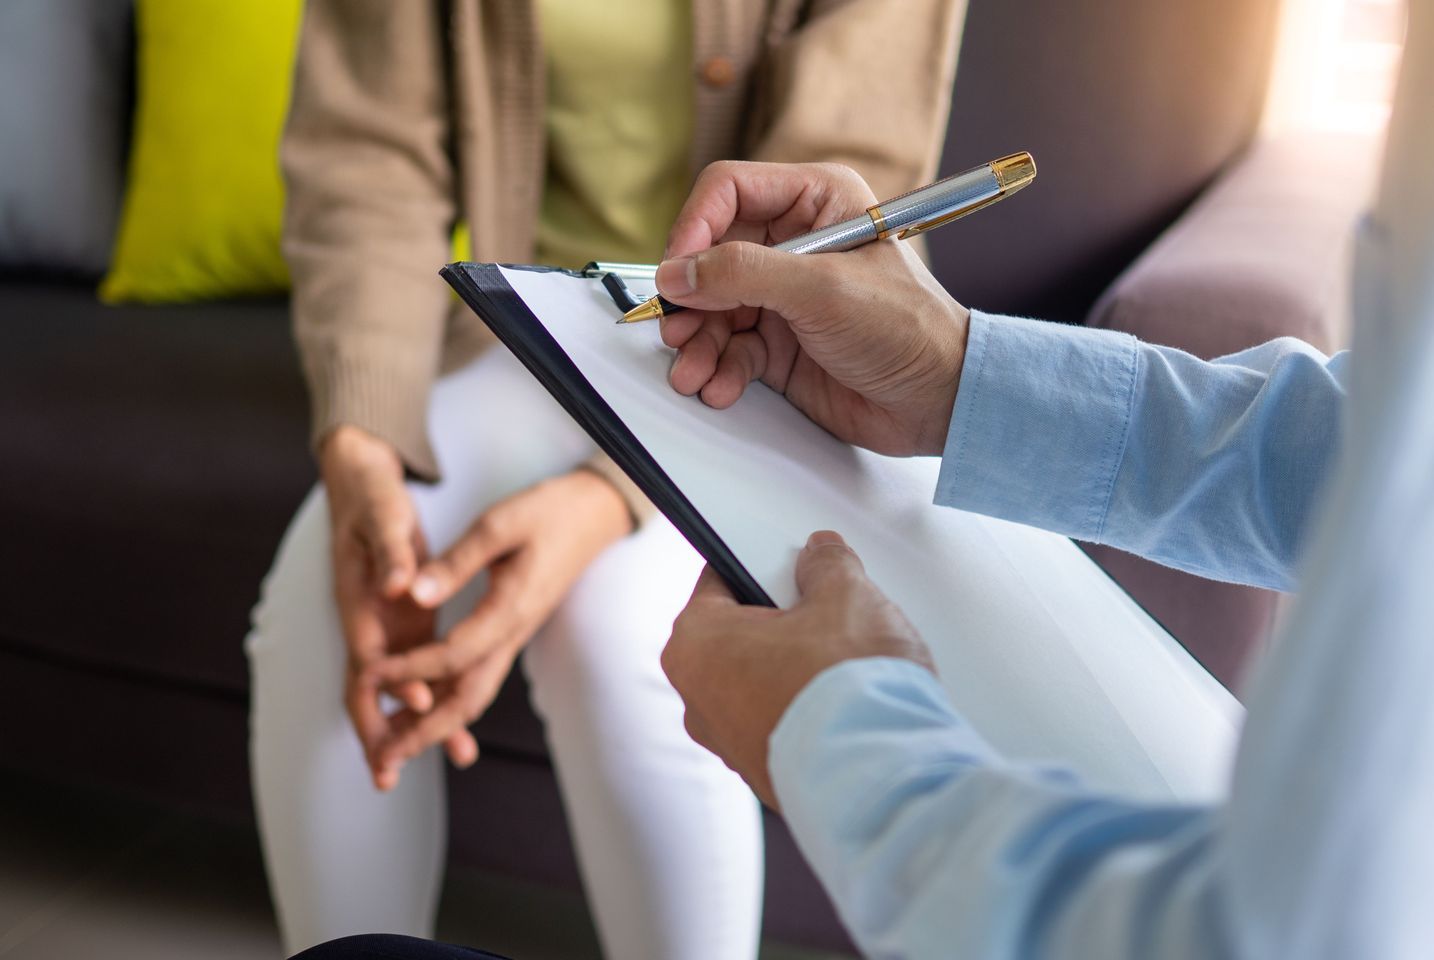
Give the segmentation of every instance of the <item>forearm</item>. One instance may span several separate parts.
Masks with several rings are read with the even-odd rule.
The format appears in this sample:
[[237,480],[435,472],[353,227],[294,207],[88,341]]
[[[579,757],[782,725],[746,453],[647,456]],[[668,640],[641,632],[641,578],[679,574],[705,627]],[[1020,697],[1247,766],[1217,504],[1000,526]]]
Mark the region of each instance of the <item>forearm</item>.
[[447,99],[438,4],[316,1],[307,5],[296,68],[294,93],[281,156],[288,197],[283,246],[294,280],[293,312],[295,332],[312,395],[315,444],[340,424],[351,423],[395,446],[411,471],[431,478],[437,473],[426,431],[428,389],[438,370],[450,298],[435,269],[448,259],[455,212],[452,172],[447,153]]
[[1343,357],[1330,360],[1296,341],[1277,341],[1209,364],[1173,349],[1145,345],[1125,335],[975,314],[937,493],[941,504],[1038,526],[1084,540],[1108,544],[1208,577],[1289,590],[1307,524],[1337,453],[1343,396]]

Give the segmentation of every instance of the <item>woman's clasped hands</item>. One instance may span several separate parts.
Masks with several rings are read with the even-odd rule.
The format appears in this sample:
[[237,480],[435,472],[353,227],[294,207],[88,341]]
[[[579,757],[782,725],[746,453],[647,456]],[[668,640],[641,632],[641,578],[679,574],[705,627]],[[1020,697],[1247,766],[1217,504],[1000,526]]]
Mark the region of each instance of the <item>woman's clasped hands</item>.
[[[386,443],[352,428],[341,427],[327,440],[320,458],[330,505],[336,595],[347,648],[346,708],[378,790],[396,787],[404,763],[440,743],[456,766],[471,766],[479,748],[468,727],[491,705],[517,656],[597,554],[630,531],[633,518],[615,487],[596,473],[581,469],[543,481],[492,505],[444,552],[430,555],[397,455]],[[436,612],[485,571],[489,579],[481,598],[445,634],[436,633]]]

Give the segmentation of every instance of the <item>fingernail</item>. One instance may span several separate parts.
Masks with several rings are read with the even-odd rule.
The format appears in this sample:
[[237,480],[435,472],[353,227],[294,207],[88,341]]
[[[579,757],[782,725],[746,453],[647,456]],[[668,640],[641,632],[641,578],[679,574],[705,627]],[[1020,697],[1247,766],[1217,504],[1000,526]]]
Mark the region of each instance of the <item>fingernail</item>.
[[810,535],[806,545],[809,548],[822,545],[832,544],[845,545],[845,539],[839,534],[832,531],[816,531]]
[[697,285],[695,257],[688,256],[664,261],[660,264],[656,273],[656,285],[660,293],[668,297],[682,297],[695,291]]
[[422,604],[434,603],[439,597],[440,587],[436,579],[429,575],[424,574],[417,577],[411,587],[411,594],[415,600]]

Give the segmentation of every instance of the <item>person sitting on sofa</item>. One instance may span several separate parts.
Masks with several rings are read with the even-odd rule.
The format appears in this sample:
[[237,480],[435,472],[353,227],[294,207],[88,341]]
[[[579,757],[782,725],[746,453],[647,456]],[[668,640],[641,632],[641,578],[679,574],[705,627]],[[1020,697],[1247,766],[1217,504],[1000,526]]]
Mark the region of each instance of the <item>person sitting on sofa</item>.
[[[431,934],[446,844],[441,748],[460,767],[479,756],[468,726],[488,707],[519,653],[548,739],[604,951],[623,960],[752,957],[758,938],[762,866],[759,809],[744,785],[682,730],[680,703],[659,669],[658,654],[701,561],[505,351],[495,349],[438,278],[457,221],[467,222],[476,258],[578,266],[589,259],[654,261],[695,172],[720,156],[847,160],[893,193],[928,179],[936,167],[964,4],[958,0],[775,3],[626,1],[602,9],[566,0],[503,3],[313,0],[306,8],[283,158],[289,198],[284,243],[294,282],[294,325],[311,391],[321,482],[296,514],[265,583],[247,644],[253,679],[252,764],[264,852],[284,941],[290,951],[356,931]],[[910,36],[900,63],[852,57],[865,36]],[[396,665],[422,676],[400,684],[381,680]],[[839,95],[828,79],[848,77]]]

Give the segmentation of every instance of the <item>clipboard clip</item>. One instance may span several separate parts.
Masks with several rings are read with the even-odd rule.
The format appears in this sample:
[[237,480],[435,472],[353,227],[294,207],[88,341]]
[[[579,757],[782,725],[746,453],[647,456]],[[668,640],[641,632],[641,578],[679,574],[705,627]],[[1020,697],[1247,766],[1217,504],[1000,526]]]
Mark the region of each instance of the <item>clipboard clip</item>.
[[645,301],[634,296],[626,284],[625,280],[654,280],[657,265],[622,263],[613,263],[593,261],[588,263],[579,273],[586,278],[600,278],[605,289],[619,308],[625,313],[641,305]]

